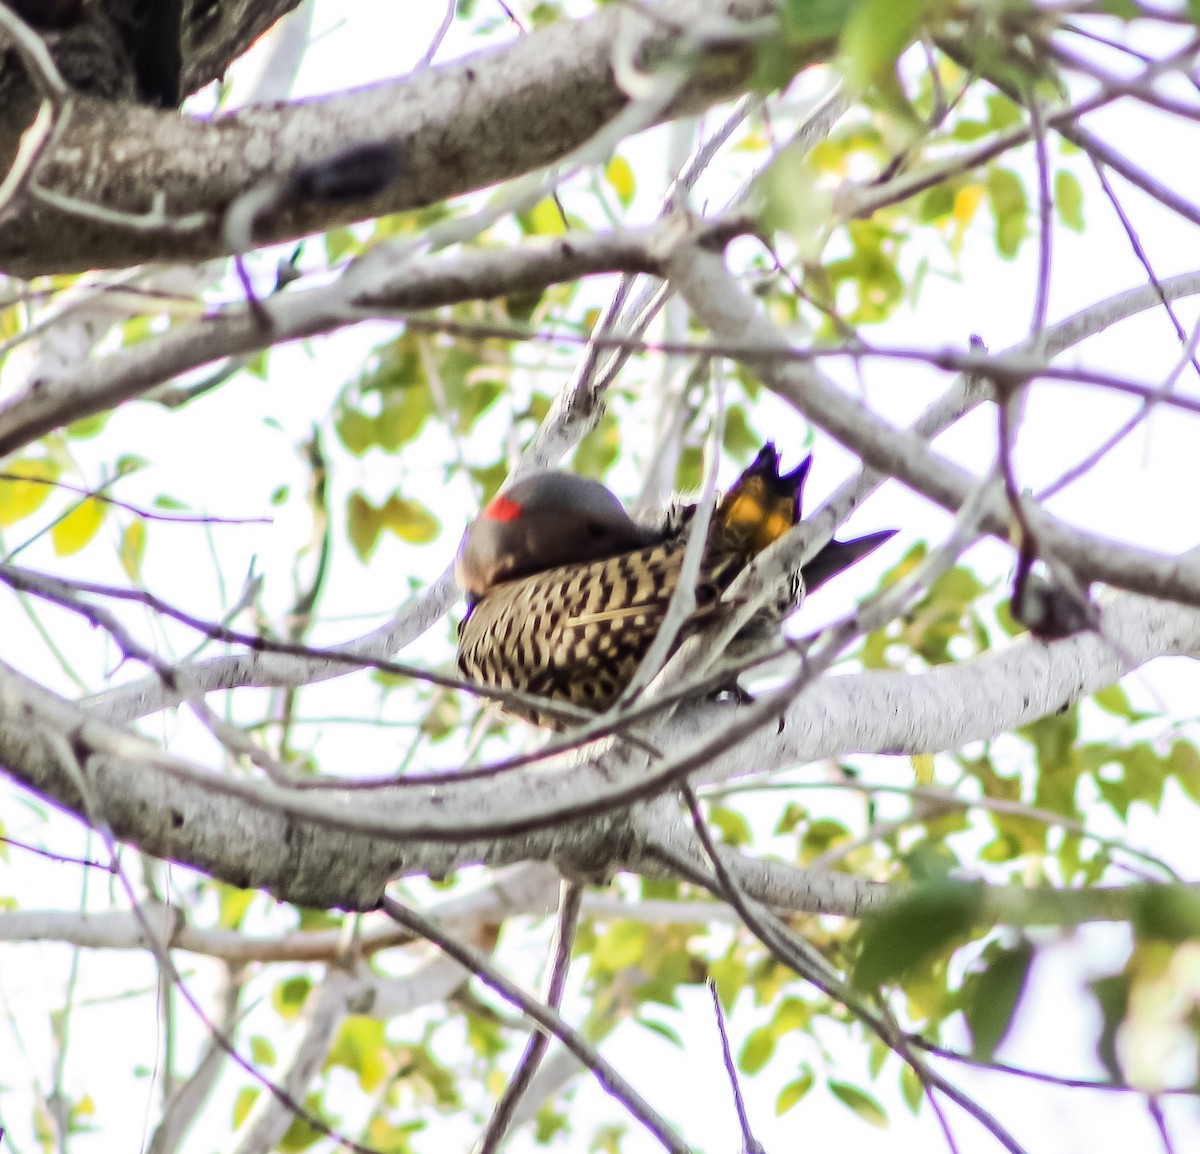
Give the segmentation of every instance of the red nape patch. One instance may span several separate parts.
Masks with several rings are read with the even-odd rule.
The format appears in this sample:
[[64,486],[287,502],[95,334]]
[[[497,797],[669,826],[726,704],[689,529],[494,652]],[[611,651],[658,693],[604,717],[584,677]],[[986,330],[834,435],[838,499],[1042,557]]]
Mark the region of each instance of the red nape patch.
[[484,515],[486,519],[503,522],[512,522],[522,517],[522,508],[520,504],[501,493],[485,508]]

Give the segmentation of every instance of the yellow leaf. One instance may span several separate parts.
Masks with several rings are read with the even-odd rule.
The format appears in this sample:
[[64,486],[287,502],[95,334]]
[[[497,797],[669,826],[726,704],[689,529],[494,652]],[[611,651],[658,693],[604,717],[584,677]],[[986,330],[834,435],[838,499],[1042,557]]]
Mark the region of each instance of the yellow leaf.
[[624,207],[628,207],[634,198],[636,190],[636,183],[633,171],[627,160],[622,156],[614,155],[607,164],[605,171],[605,177]]
[[107,506],[94,498],[88,497],[83,500],[52,527],[51,536],[55,550],[61,557],[79,552],[92,540],[102,523]]
[[122,532],[119,550],[119,558],[123,568],[131,580],[135,582],[139,581],[142,562],[144,557],[146,541],[145,523],[139,518],[131,522]]
[[551,197],[539,202],[530,212],[528,217],[530,233],[537,235],[558,235],[564,233],[566,229],[559,206]]
[[428,543],[436,538],[440,528],[439,522],[425,507],[418,502],[393,494],[380,511],[380,515],[387,528],[407,543],[416,544]]
[[1,471],[3,475],[0,479],[0,526],[8,526],[16,523],[33,513],[46,500],[53,488],[52,482],[58,478],[61,469],[47,458],[23,458],[7,463]]
[[931,784],[933,780],[934,760],[933,756],[928,754],[922,754],[911,757],[916,779],[918,785],[926,786]]
[[958,189],[954,199],[953,216],[960,225],[967,225],[974,216],[977,209],[984,196],[985,190],[983,186],[978,184],[971,184]]
[[0,339],[7,340],[16,335],[20,330],[21,318],[19,309],[14,307],[0,311]]

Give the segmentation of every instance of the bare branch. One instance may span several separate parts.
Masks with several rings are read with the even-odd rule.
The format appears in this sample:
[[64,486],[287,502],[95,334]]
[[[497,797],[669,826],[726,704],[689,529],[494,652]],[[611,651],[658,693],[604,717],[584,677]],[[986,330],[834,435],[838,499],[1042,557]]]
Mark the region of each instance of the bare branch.
[[[531,1036],[501,1097],[498,1101],[477,1146],[478,1154],[491,1154],[499,1148],[512,1123],[515,1112],[540,1066],[549,1044],[549,1035],[536,1030]],[[560,1008],[581,908],[583,889],[579,882],[563,881],[561,889],[559,912],[551,948],[551,956],[546,983],[546,1005],[556,1011]]]
[[379,906],[400,924],[432,942],[470,971],[482,982],[520,1010],[539,1027],[557,1039],[591,1071],[601,1086],[656,1138],[663,1148],[678,1154],[689,1154],[689,1149],[672,1128],[579,1032],[565,1022],[555,1011],[538,1001],[497,970],[495,966],[478,951],[460,942],[418,911],[385,894]]
[[[636,60],[644,69],[674,65],[682,40],[704,52],[706,30],[725,39],[708,67],[693,66],[679,97],[655,119],[684,114],[743,91],[752,78],[755,55],[748,46],[730,52],[731,38],[739,29],[757,34],[776,10],[771,0],[670,0],[654,6],[652,21],[626,6],[607,7],[585,20],[552,23],[497,49],[485,50],[448,64],[424,68],[401,80],[293,105],[258,106],[208,121],[81,96],[62,142],[40,165],[37,180],[67,208],[27,200],[9,220],[0,240],[0,268],[19,276],[134,264],[148,260],[201,260],[230,254],[221,229],[224,210],[242,194],[343,153],[349,144],[386,143],[404,158],[402,175],[376,194],[348,201],[296,201],[260,224],[259,242],[294,240],[306,234],[431,203],[551,164],[599,132],[631,102],[613,68],[614,45],[624,42],[632,21],[637,21]],[[158,192],[163,227],[137,232],[74,205],[137,216],[154,202]],[[815,39],[803,51],[809,62],[829,53],[830,40]],[[171,223],[204,214],[204,228],[180,233]]]

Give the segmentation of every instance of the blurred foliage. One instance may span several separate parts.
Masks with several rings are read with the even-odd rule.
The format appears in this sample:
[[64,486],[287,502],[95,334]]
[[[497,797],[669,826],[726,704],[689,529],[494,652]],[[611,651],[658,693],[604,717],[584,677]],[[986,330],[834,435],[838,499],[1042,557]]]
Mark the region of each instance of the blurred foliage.
[[[830,767],[820,781],[786,778],[786,795],[730,791],[704,803],[714,837],[757,855],[909,887],[905,899],[860,922],[794,915],[788,925],[868,999],[885,996],[905,1027],[987,1063],[1002,1056],[1046,948],[1072,934],[1073,896],[1117,880],[1130,820],[1175,804],[1200,805],[1200,756],[1191,731],[1171,732],[1117,686],[993,740],[902,762],[903,785],[929,785],[938,795],[874,792],[854,758]],[[1032,143],[982,153],[1029,124],[1028,100],[1049,100],[1061,87],[1040,50],[1054,6],[941,0],[784,0],[778,33],[755,45],[755,88],[775,94],[818,52],[844,76],[854,103],[824,139],[807,149],[789,142],[798,120],[786,102],[750,119],[728,148],[730,184],[751,176],[763,240],[738,258],[774,320],[821,346],[868,340],[877,327],[920,305],[926,276],[976,276],[980,238],[1006,262],[1037,245],[1039,188]],[[300,453],[252,514],[300,524],[291,596],[269,600],[252,576],[213,564],[221,610],[268,635],[287,636],[318,598],[323,543],[348,583],[375,565],[389,574],[388,613],[453,554],[463,510],[492,497],[576,367],[610,288],[586,283],[453,306],[375,326],[367,353],[309,391],[280,392],[260,435],[298,449],[319,435],[327,456]],[[572,977],[582,1032],[594,1042],[630,1029],[684,1061],[692,1013],[709,980],[734,1022],[738,1074],[770,1082],[778,1115],[800,1110],[822,1092],[873,1128],[888,1125],[888,1097],[920,1109],[921,1081],[850,1014],[719,919],[676,924],[585,918],[575,943]],[[170,584],[180,531],[222,549],[201,476],[117,505],[127,487],[154,485],[157,444],[132,446],[117,412],[82,419],[0,463],[0,525],[6,546],[78,575],[115,565],[134,589]],[[465,982],[448,1001],[384,1022],[366,1008],[344,1019],[305,1108],[334,1127],[356,1118],[356,1141],[392,1154],[443,1149],[439,1121],[482,1123],[525,1042],[528,1026]],[[1109,1076],[1155,1090],[1145,1057],[1165,1040],[1192,1056],[1188,1076],[1197,1079],[1200,904],[1190,888],[1127,888],[1128,958],[1086,986],[1101,1024],[1094,1051]],[[607,393],[605,409],[570,457],[570,468],[611,481],[627,498],[652,463],[685,492],[703,484],[711,439],[712,381],[681,375],[676,359],[636,349]],[[931,581],[902,617],[865,639],[850,658],[866,669],[923,672],[975,657],[1018,636],[1003,590],[963,562]],[[398,727],[383,772],[475,761],[512,752],[513,728],[462,695],[372,672],[361,724]],[[631,140],[557,195],[536,200],[463,243],[487,249],[652,217],[656,192],[643,143]],[[261,893],[195,878],[179,885],[187,924],[249,933],[336,929],[353,942],[358,923],[340,912],[281,908]],[[258,1069],[278,1077],[285,1030],[299,1027],[319,979],[315,967],[273,962],[249,977],[254,1015],[238,1042]],[[341,229],[305,242],[296,268],[317,279],[391,237],[414,239],[484,203],[485,193]],[[241,396],[286,383],[292,350],[270,349],[174,409],[143,399],[169,442],[201,406],[223,404],[234,421]],[[731,364],[726,376],[722,456],[743,466],[773,431],[773,414],[753,370]],[[269,700],[253,723],[306,770],[347,771],[305,719],[311,689]],[[150,342],[240,291],[231,279],[117,324],[111,347]],[[52,278],[0,304],[0,340],[11,365],[72,278]],[[1085,231],[1089,167],[1067,147],[1054,148],[1048,173],[1056,227]],[[982,883],[1064,893],[1060,927],[1000,926]],[[532,1132],[539,1146],[622,1151],[625,1126],[575,1133],[568,1098],[543,1101]],[[548,931],[543,921],[512,919],[481,943],[532,983]],[[608,890],[631,901],[709,901],[706,892],[677,880],[617,878]],[[461,0],[456,15],[482,36],[508,27],[496,6]],[[396,946],[362,962],[384,977],[409,975],[419,951]],[[85,1093],[57,1104],[71,1134],[93,1128],[96,1106]],[[330,1149],[328,1138],[296,1119],[278,1149]],[[924,543],[914,542],[880,584],[901,580],[928,555]],[[521,13],[531,30],[564,18],[559,3],[534,3]],[[64,1144],[41,1099],[31,1111],[44,1149]],[[229,1126],[243,1125],[262,1089],[246,1083],[236,1093]],[[431,664],[450,661],[452,626],[430,639]],[[39,616],[38,625],[66,680],[76,673]],[[326,636],[341,638],[364,606],[354,602]],[[460,877],[427,880],[425,893],[456,891]],[[155,518],[167,512],[196,514],[183,530]],[[171,635],[172,652],[191,653],[201,638]],[[1123,20],[1139,14],[1132,2],[1100,5]],[[294,405],[311,425],[297,432],[284,411]]]

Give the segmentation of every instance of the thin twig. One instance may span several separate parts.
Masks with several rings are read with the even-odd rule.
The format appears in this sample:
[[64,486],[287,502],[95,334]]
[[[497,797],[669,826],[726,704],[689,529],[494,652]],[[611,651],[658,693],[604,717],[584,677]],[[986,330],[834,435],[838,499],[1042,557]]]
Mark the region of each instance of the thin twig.
[[64,767],[73,777],[91,826],[100,836],[108,852],[114,873],[147,940],[150,944],[158,963],[208,1032],[211,1039],[246,1073],[291,1113],[318,1132],[357,1154],[380,1154],[374,1148],[356,1142],[336,1130],[311,1111],[286,1090],[262,1073],[255,1064],[242,1056],[231,1039],[208,1016],[183,979],[170,954],[169,944],[163,941],[147,916],[120,862],[118,845],[114,834],[98,807],[85,765],[89,755],[79,739],[71,741],[65,735],[60,737],[60,754]]
[[445,8],[441,22],[426,50],[413,68],[414,73],[430,66],[453,23],[457,6],[456,0],[445,0]]
[[378,906],[401,925],[436,945],[490,988],[558,1040],[591,1071],[604,1090],[619,1102],[668,1150],[676,1154],[691,1154],[690,1149],[669,1124],[643,1099],[634,1086],[621,1076],[582,1034],[565,1022],[559,1014],[539,1001],[501,973],[494,964],[479,951],[455,938],[436,922],[386,893]]
[[[1049,1073],[994,1060],[983,1061],[973,1056],[950,1049],[917,1034],[909,1034],[908,1039],[910,1043],[937,1057],[984,1071],[1004,1074],[1024,1079],[1065,1088],[1104,1091],[1119,1093],[1146,1094],[1145,1088],[1123,1082],[1090,1078],[1074,1078]],[[1155,1092],[1159,1096],[1195,1096],[1196,1090],[1194,1085],[1165,1088]]]
[[710,977],[707,982],[713,1005],[714,1015],[719,1033],[724,1067],[730,1084],[742,1136],[743,1154],[765,1154],[763,1146],[753,1135],[740,1086],[727,1032],[724,1013],[715,981]]
[[[529,1088],[548,1047],[549,1036],[536,1029],[531,1035],[511,1077],[496,1105],[476,1148],[477,1154],[494,1154],[504,1139],[520,1101]],[[582,904],[583,886],[575,881],[565,880],[561,883],[559,909],[551,949],[551,960],[548,970],[545,999],[546,1005],[556,1010],[560,1009]]]

